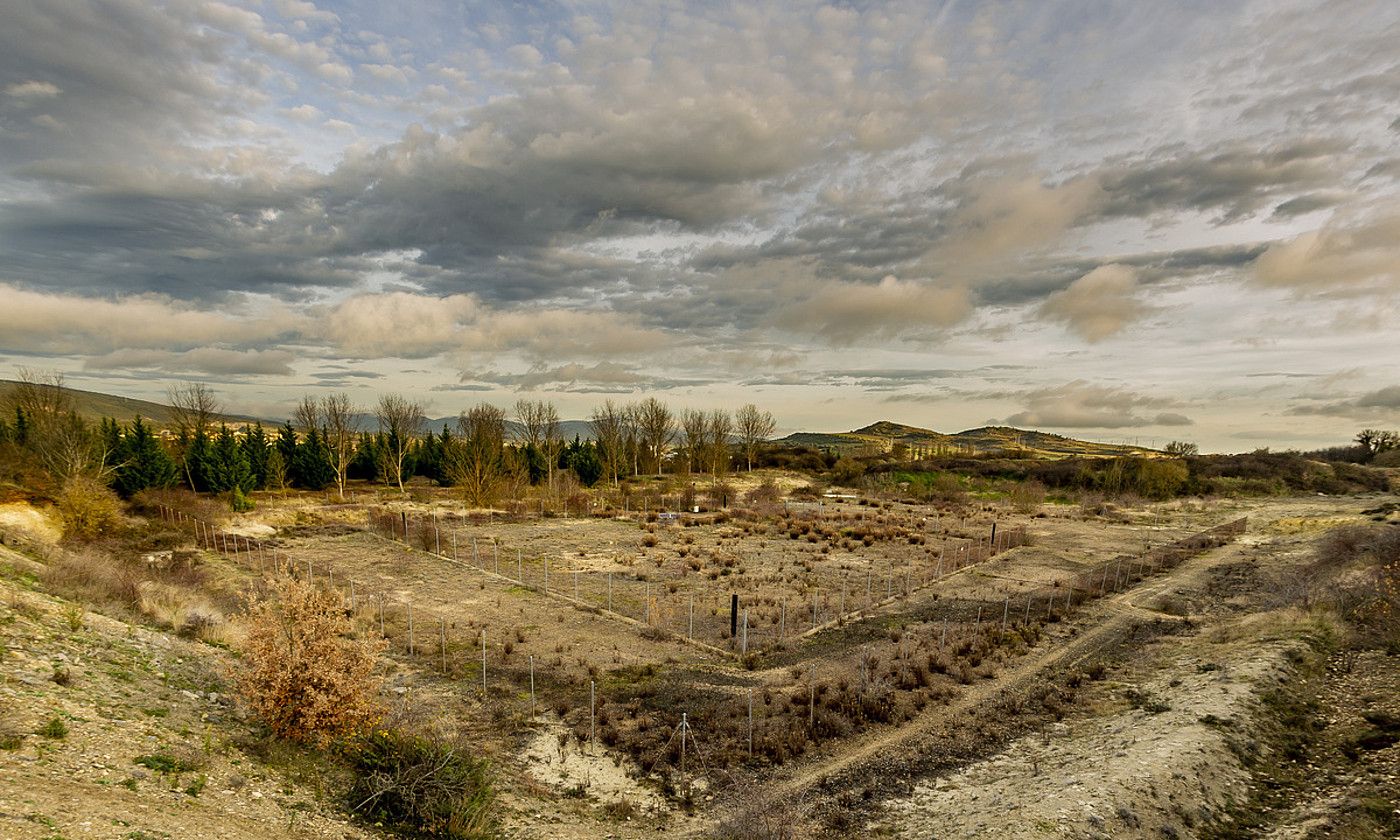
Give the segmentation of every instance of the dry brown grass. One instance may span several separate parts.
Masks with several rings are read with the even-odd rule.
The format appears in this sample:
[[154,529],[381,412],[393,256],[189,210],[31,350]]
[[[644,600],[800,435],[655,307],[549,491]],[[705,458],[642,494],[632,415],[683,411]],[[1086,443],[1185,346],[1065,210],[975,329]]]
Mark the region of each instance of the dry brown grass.
[[54,591],[70,599],[101,605],[112,605],[133,609],[139,607],[141,598],[141,585],[146,573],[138,562],[117,558],[95,546],[83,546],[71,549],[57,549],[51,553],[44,575],[45,583]]

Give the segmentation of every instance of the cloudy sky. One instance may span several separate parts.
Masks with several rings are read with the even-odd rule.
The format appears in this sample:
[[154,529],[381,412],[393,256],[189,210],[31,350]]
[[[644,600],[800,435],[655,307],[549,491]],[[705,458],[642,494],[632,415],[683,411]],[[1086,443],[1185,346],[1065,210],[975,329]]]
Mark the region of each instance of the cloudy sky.
[[677,406],[766,405],[785,429],[843,429],[886,418],[949,431],[997,421],[1103,440],[1193,440],[1213,451],[1345,442],[1362,425],[1400,425],[1400,3],[1388,2],[939,2],[822,4],[371,2],[6,0],[0,32],[0,377],[20,366],[62,369],[73,386],[150,398],[183,379],[212,382],[230,407],[279,418],[306,391],[343,390],[365,405],[385,391],[415,394],[444,416],[478,402],[545,396],[576,418],[600,400],[654,393]]

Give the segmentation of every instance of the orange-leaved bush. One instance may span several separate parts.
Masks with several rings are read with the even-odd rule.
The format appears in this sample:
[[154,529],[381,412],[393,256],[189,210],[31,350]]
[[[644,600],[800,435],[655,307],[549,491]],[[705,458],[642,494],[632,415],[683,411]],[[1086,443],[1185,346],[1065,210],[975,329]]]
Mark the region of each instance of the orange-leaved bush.
[[366,728],[380,717],[377,657],[384,643],[358,635],[339,595],[291,578],[275,583],[271,596],[255,601],[250,610],[250,623],[243,659],[234,677],[244,703],[279,737],[322,745]]

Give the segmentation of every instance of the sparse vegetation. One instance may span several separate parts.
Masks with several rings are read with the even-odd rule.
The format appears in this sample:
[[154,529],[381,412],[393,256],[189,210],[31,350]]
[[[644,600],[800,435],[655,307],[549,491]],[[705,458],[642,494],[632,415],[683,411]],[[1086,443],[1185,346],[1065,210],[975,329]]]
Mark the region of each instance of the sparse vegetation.
[[68,726],[65,720],[61,716],[55,715],[47,720],[35,733],[42,737],[55,740],[62,740],[66,738],[69,732]]
[[[388,431],[358,440],[340,499],[296,490],[337,483],[322,434],[306,423],[249,446],[252,430],[210,430],[203,444],[191,432],[180,461],[208,491],[224,480],[212,465],[233,463],[232,484],[218,496],[152,485],[117,500],[109,524],[37,548],[28,584],[191,639],[242,653],[233,670],[236,694],[263,734],[227,739],[222,684],[193,681],[152,656],[94,669],[90,657],[46,660],[33,677],[63,703],[101,683],[152,695],[127,715],[170,736],[131,750],[130,793],[181,792],[207,806],[229,772],[219,755],[233,742],[250,757],[228,789],[265,788],[265,767],[287,776],[284,791],[313,785],[320,800],[409,836],[487,837],[521,817],[498,809],[486,760],[560,723],[558,751],[588,766],[558,776],[511,776],[512,796],[567,819],[662,826],[673,808],[714,817],[716,836],[844,836],[904,788],[843,771],[828,778],[822,770],[848,749],[926,731],[938,746],[909,770],[916,779],[978,758],[1099,702],[1146,722],[1186,718],[1232,740],[1249,733],[1248,715],[1200,712],[1170,683],[1145,684],[1124,668],[1142,640],[1210,625],[1222,634],[1221,611],[1297,605],[1342,616],[1368,651],[1393,647],[1396,601],[1389,507],[1368,501],[1368,521],[1331,533],[1314,558],[1276,579],[1238,562],[1208,588],[1178,589],[1217,560],[1185,561],[1230,544],[1244,510],[1304,505],[1286,495],[1306,488],[1363,489],[1385,478],[1367,467],[1272,454],[1035,460],[1031,445],[982,454],[919,451],[901,440],[872,452],[821,453],[728,445],[743,417],[695,411],[648,439],[641,404],[621,404],[595,418],[618,435],[551,448],[548,404],[517,409],[540,420],[513,443],[499,411],[428,438],[409,434],[400,477],[384,459]],[[96,644],[109,623],[76,605],[44,606],[35,594],[0,608],[0,627],[45,623],[72,648]],[[0,726],[0,747],[59,756],[88,741],[97,725],[67,715]],[[382,723],[383,696],[427,697],[473,738],[421,724]],[[1354,763],[1394,746],[1391,719],[1377,716],[1326,742]],[[515,476],[480,498],[452,459],[481,443],[498,468],[511,460]],[[1058,677],[1039,670],[1050,653],[1121,620],[1105,646]],[[1131,800],[1102,810],[1101,830],[1155,830],[1156,811]],[[708,784],[714,803],[682,785],[676,731],[682,713],[699,738],[685,780]],[[1172,578],[1172,588],[1121,610],[1126,591],[1153,578]],[[781,764],[804,796],[772,797],[766,785]],[[1263,499],[1201,506],[1183,496],[1211,492]],[[1300,761],[1315,759],[1320,748],[1306,739],[1277,748]],[[586,781],[606,762],[625,780],[603,790]],[[287,482],[255,455],[259,448],[286,454]],[[1184,806],[1175,824],[1215,825],[1215,817]],[[737,594],[747,623],[730,631],[729,603]],[[1262,580],[1255,602],[1237,596],[1252,574]],[[53,720],[83,736],[54,744]],[[884,758],[872,752],[851,766],[869,774]],[[740,792],[722,766],[753,782]],[[1320,509],[1342,509],[1341,500],[1307,500]],[[764,465],[805,463],[800,473]],[[1191,674],[1216,674],[1215,659]],[[652,778],[656,791],[625,775]]]

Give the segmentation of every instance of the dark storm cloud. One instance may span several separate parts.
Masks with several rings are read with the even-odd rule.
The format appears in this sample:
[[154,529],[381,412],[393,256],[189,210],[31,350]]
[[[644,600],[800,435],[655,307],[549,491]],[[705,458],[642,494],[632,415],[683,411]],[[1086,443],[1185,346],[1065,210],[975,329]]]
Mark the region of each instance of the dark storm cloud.
[[1272,217],[1282,219],[1303,215],[1337,206],[1345,202],[1346,196],[1341,194],[1321,192],[1323,193],[1311,193],[1295,197],[1279,204],[1273,210]]
[[216,376],[284,376],[292,373],[291,363],[295,358],[291,352],[283,350],[239,350],[216,348],[199,348],[182,352],[171,352],[160,350],[120,350],[86,359],[83,366],[85,370],[155,371],[171,374],[185,374],[192,373]]
[[[256,14],[215,6],[89,5],[66,2],[22,9],[0,35],[13,145],[4,162],[48,194],[0,206],[0,241],[9,256],[9,278],[39,288],[146,291],[207,298],[238,290],[294,297],[355,284],[369,255],[414,251],[418,286],[439,294],[467,291],[505,303],[606,294],[680,329],[824,316],[823,300],[795,301],[795,315],[782,315],[724,279],[731,269],[803,264],[801,283],[849,282],[816,294],[836,304],[878,289],[886,274],[920,273],[920,260],[960,264],[1038,244],[1038,237],[1100,219],[1210,210],[1228,221],[1276,204],[1280,216],[1314,209],[1345,169],[1349,145],[1331,138],[1304,138],[1265,148],[1238,143],[1195,149],[1180,145],[1121,159],[1057,185],[1039,186],[1021,161],[974,161],[949,179],[899,189],[844,187],[823,190],[794,223],[755,247],[713,246],[694,254],[678,277],[638,261],[583,254],[573,246],[620,235],[644,235],[665,229],[699,232],[766,223],[812,175],[813,164],[841,165],[871,142],[870,127],[882,122],[897,136],[931,89],[897,74],[879,77],[873,92],[847,80],[816,83],[829,68],[815,62],[805,80],[791,67],[728,64],[723,30],[697,21],[698,46],[677,46],[669,65],[634,64],[629,76],[576,61],[566,67],[539,65],[516,73],[513,94],[465,109],[465,126],[436,131],[414,125],[394,143],[351,155],[324,175],[259,166],[272,144],[244,159],[205,159],[200,177],[163,174],[191,166],[195,150],[174,140],[217,130],[284,81],[268,58],[335,78],[337,57],[318,40],[289,40]],[[1094,268],[1087,260],[1075,266],[1018,265],[1015,276],[979,287],[973,300],[996,303],[1043,298]],[[946,327],[967,311],[944,289],[918,320]],[[815,334],[841,343],[898,330],[827,322]],[[782,35],[785,42],[816,48],[841,32],[816,27]],[[56,145],[31,119],[40,110],[71,128]],[[748,71],[727,89],[715,86],[740,66]],[[1167,271],[1191,253],[1156,256]],[[637,293],[676,292],[667,300],[640,301]],[[108,148],[107,161],[75,152]],[[856,68],[857,56],[827,57]],[[895,307],[909,298],[885,293]]]
[[1106,169],[1099,175],[1107,197],[1101,212],[1105,216],[1147,217],[1160,212],[1189,210],[1217,212],[1222,223],[1253,215],[1279,194],[1333,186],[1346,175],[1351,156],[1351,142],[1332,138],[1310,138],[1268,148],[1235,143],[1216,150],[1160,149],[1142,159]]

